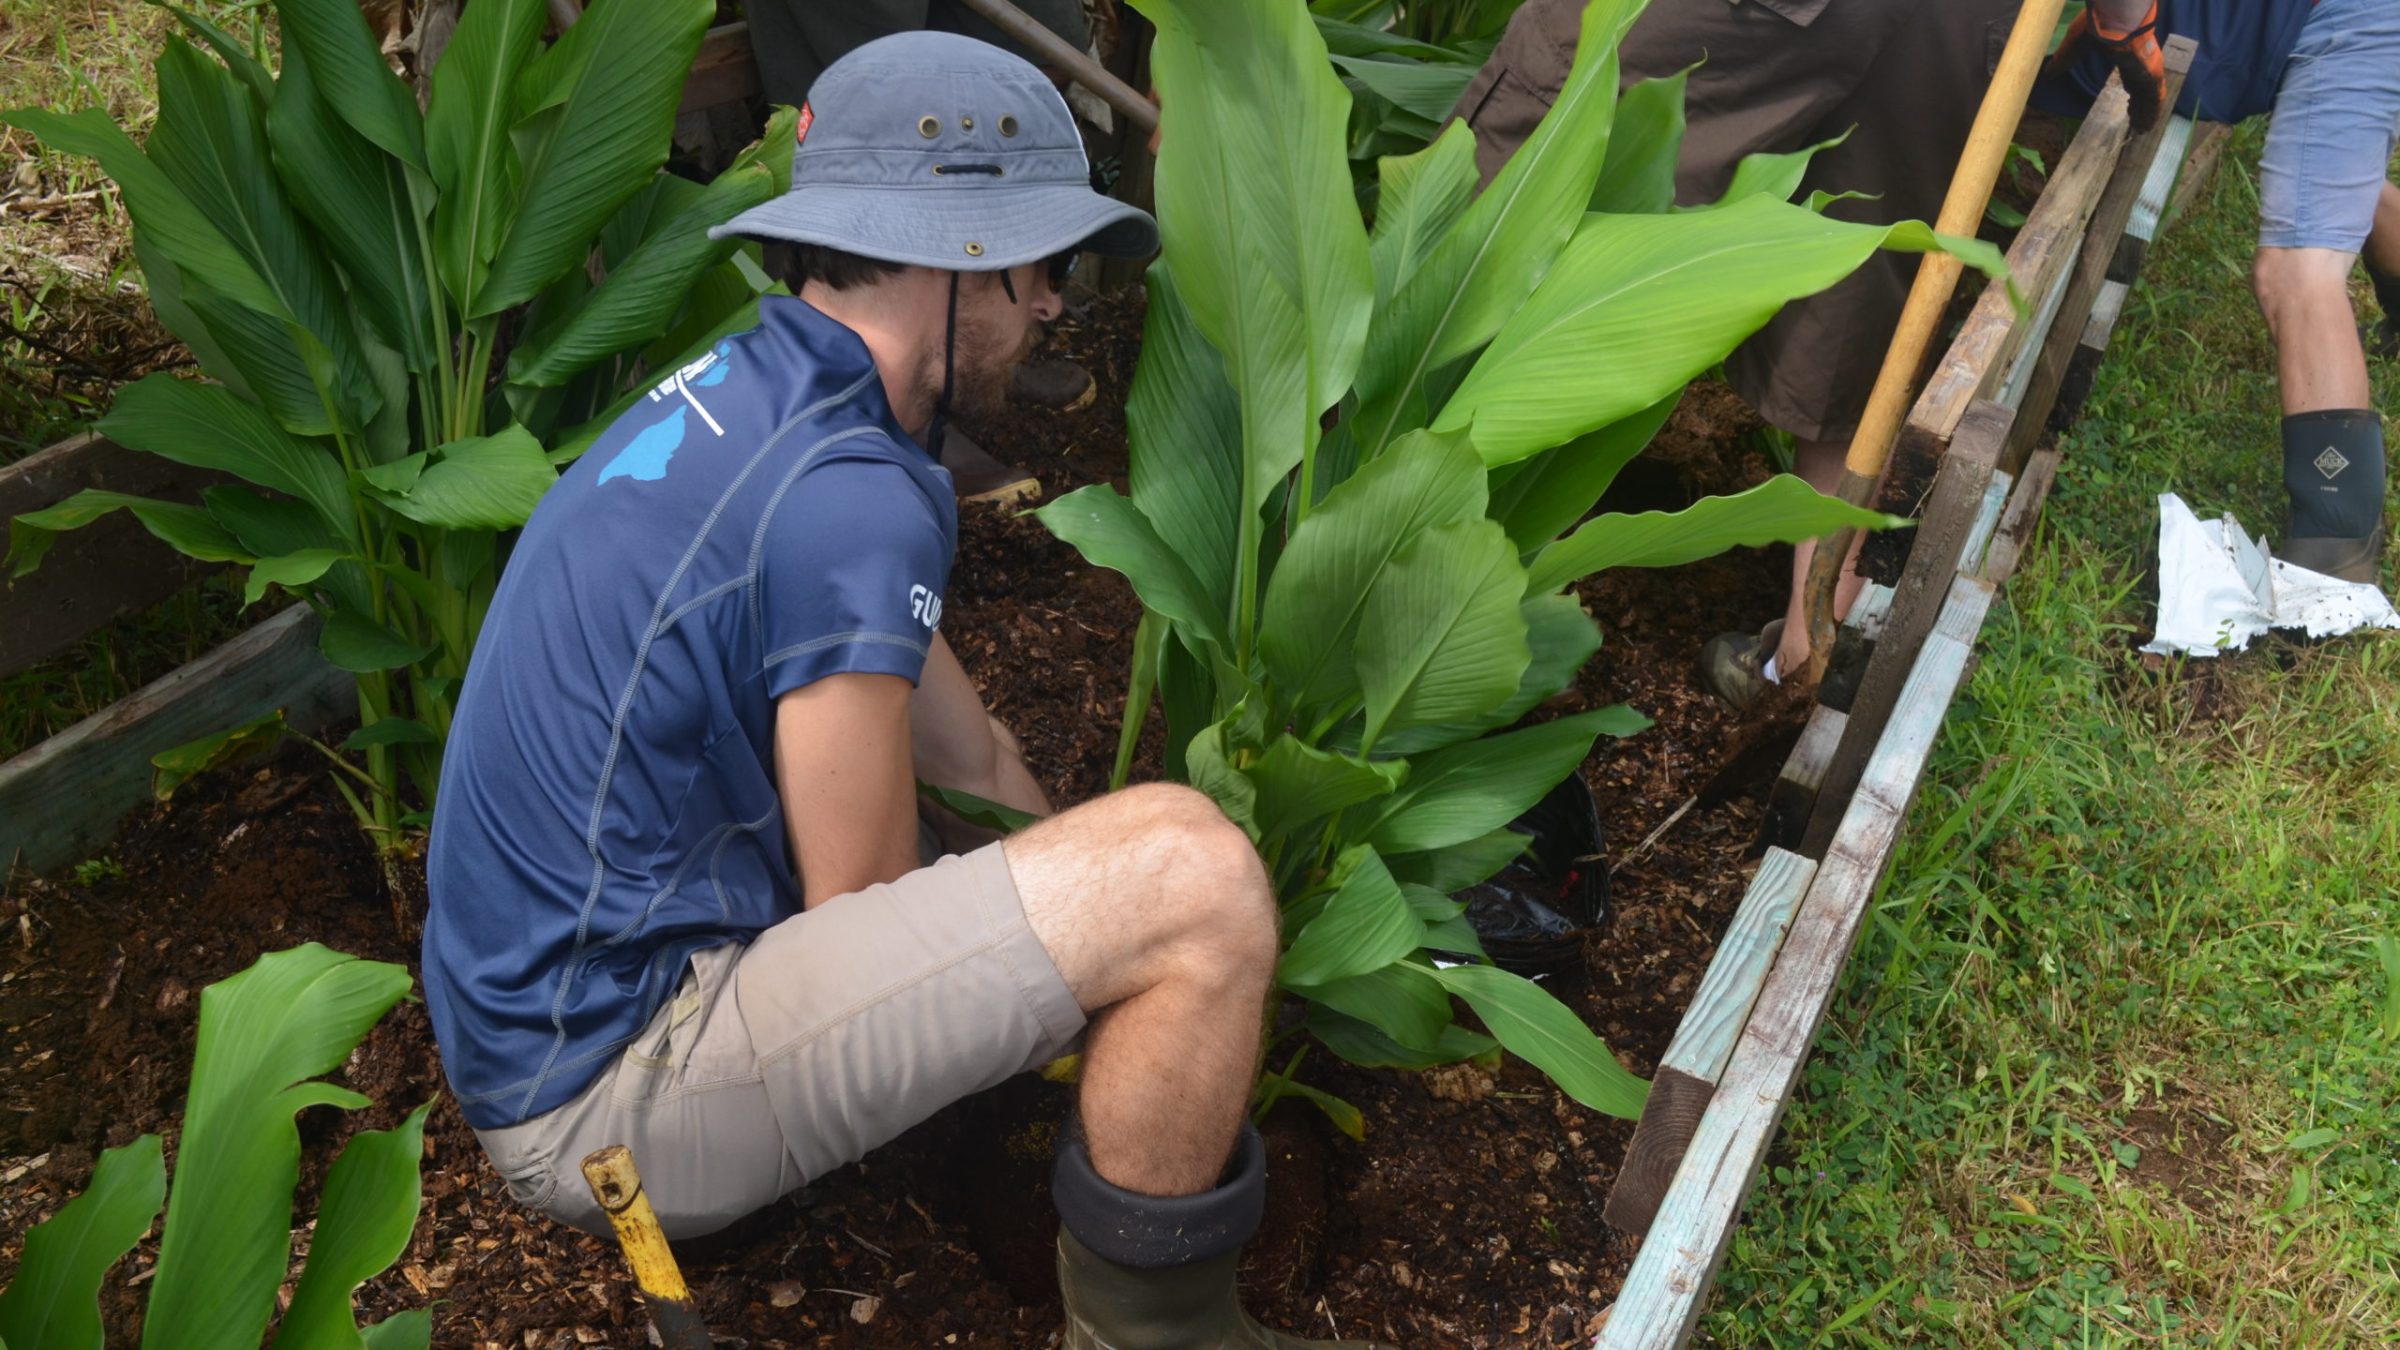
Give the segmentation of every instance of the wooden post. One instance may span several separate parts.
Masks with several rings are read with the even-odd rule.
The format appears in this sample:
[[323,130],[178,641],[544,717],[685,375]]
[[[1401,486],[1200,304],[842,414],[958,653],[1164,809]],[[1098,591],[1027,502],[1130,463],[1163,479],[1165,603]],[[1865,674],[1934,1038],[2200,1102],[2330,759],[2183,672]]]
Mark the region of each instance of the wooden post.
[[2015,415],[1997,404],[1981,402],[1962,420],[1923,517],[1906,571],[1899,583],[1879,641],[1852,700],[1842,740],[1827,769],[1801,853],[1822,856],[1901,693],[1925,636],[1932,630],[1968,547]]
[[691,1300],[690,1294],[648,1197],[629,1149],[621,1145],[611,1145],[585,1156],[580,1167],[594,1197],[611,1222],[644,1297],[661,1345],[667,1350],[711,1350],[713,1340]]

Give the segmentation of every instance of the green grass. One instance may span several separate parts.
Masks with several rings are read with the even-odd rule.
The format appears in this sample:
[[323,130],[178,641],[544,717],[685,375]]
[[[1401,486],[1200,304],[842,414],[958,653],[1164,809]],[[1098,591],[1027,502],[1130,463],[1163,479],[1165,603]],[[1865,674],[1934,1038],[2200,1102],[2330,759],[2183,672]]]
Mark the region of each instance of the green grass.
[[[2131,1346],[2388,1346],[2400,1341],[2400,721],[2400,635],[2365,635],[2314,646],[2278,642],[2212,662],[2161,661],[2132,652],[2152,613],[2142,578],[2155,544],[2155,492],[2176,490],[2204,516],[2230,508],[2256,533],[2281,527],[2274,358],[2246,286],[2256,215],[2256,130],[2238,141],[2207,201],[2154,251],[2084,421],[2073,433],[2039,541],[1985,631],[1982,663],[1952,715],[1907,830],[1725,1267],[1704,1331],[1718,1345]],[[2400,369],[2376,372],[2381,407],[2400,407]]]

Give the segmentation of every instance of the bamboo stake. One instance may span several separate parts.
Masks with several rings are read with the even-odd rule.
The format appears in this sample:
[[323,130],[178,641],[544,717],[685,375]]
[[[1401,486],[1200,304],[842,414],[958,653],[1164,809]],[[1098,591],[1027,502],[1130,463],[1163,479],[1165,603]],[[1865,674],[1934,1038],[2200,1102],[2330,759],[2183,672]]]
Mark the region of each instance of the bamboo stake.
[[613,1144],[584,1157],[580,1167],[595,1198],[610,1220],[645,1299],[653,1323],[665,1350],[712,1350],[713,1339],[692,1304],[690,1294],[645,1192],[629,1148]]
[[[1940,233],[1971,238],[1985,210],[2060,16],[2065,0],[2030,0],[2021,8],[1999,66],[1978,113],[1935,227]],[[1843,500],[1862,507],[1870,500],[1907,411],[1916,374],[1964,264],[1945,252],[1926,253],[1851,448],[1837,495]],[[1835,633],[1834,599],[1843,567],[1858,532],[1847,527],[1819,543],[1807,578],[1805,598],[1811,649],[1810,679],[1821,679],[1832,652]]]

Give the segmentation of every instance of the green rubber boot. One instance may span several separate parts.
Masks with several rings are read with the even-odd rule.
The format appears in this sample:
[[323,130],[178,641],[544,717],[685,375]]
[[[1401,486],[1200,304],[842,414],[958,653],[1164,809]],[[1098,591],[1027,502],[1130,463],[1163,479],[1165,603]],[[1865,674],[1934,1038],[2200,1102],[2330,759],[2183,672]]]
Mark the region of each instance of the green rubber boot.
[[1065,1350],[1394,1350],[1375,1341],[1310,1341],[1260,1326],[1240,1305],[1235,1277],[1242,1243],[1254,1232],[1264,1208],[1264,1149],[1256,1130],[1245,1124],[1227,1181],[1198,1196],[1158,1198],[1125,1191],[1099,1177],[1080,1141],[1069,1141],[1060,1151],[1052,1188],[1063,1220],[1057,1246],[1057,1270],[1065,1311]]

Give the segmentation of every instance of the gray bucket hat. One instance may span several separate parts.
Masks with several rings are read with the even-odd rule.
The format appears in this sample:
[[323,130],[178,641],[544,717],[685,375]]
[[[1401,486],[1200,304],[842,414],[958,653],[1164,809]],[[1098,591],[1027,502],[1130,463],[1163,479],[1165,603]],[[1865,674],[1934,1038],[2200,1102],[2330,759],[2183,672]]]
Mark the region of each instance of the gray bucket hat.
[[745,236],[818,244],[873,259],[953,271],[997,271],[1078,248],[1131,259],[1158,251],[1158,226],[1146,212],[1093,191],[1081,139],[1064,100],[1049,80],[1027,61],[973,38],[937,31],[911,31],[867,42],[835,62],[816,80],[802,115],[790,191],[711,229],[710,237]]

